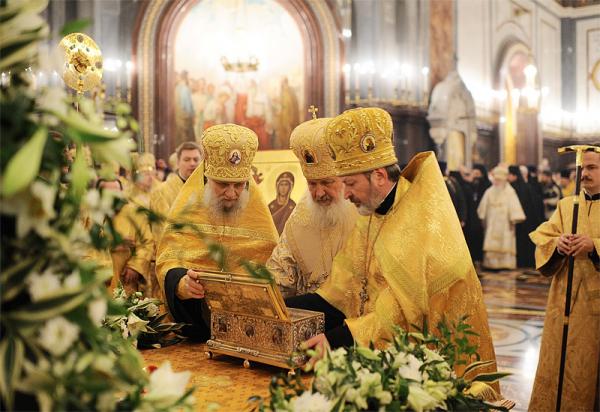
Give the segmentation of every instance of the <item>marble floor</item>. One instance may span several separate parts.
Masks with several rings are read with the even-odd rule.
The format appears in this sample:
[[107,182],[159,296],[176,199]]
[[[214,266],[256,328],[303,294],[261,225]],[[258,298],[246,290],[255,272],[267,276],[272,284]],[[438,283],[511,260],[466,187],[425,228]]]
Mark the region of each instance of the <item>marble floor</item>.
[[515,411],[526,411],[528,406],[536,370],[544,317],[544,313],[550,280],[540,275],[526,275],[519,271],[507,271],[493,272],[483,271],[480,278],[484,293],[484,299],[488,309],[489,320],[495,347],[499,370],[511,372],[511,376],[501,381],[501,389],[504,397],[516,401]]

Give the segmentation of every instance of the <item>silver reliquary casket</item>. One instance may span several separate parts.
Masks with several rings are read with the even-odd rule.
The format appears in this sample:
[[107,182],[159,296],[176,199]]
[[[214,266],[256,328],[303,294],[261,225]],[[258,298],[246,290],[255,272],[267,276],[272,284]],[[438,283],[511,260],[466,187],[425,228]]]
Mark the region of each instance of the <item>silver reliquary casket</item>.
[[281,294],[277,286],[267,281],[246,276],[220,272],[217,273],[202,271],[200,278],[205,291],[205,299],[211,312],[211,339],[207,341],[209,356],[216,354],[224,354],[244,359],[244,366],[248,368],[250,360],[284,368],[291,368],[305,364],[305,357],[297,353],[302,342],[324,331],[324,317],[323,313],[286,307]]

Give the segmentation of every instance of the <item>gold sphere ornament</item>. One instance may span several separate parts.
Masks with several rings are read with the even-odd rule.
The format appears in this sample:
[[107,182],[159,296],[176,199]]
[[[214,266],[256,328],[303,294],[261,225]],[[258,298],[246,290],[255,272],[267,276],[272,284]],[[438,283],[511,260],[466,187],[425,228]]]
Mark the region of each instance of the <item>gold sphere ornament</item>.
[[63,68],[62,77],[66,85],[80,93],[90,90],[100,85],[103,71],[103,64],[101,51],[92,38],[85,34],[81,33],[71,33],[63,38],[59,44],[59,48],[63,53]]

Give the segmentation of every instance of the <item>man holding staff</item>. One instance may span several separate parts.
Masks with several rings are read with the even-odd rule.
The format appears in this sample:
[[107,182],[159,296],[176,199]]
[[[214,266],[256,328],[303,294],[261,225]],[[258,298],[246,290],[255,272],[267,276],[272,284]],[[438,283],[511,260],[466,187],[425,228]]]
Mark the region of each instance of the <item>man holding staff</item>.
[[581,176],[581,190],[578,196],[570,196],[561,200],[550,220],[539,226],[530,236],[536,247],[536,266],[543,275],[553,277],[547,304],[539,361],[529,411],[546,411],[555,410],[584,411],[599,410],[600,382],[598,378],[600,357],[600,146],[573,146],[566,150],[578,152],[578,177]]

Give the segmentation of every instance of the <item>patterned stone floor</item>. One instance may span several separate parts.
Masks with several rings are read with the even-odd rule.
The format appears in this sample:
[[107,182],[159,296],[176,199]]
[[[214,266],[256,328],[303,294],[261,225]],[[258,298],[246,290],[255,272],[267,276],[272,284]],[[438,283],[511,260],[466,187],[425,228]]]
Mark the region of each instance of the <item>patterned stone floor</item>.
[[[525,275],[518,271],[504,271],[502,272],[481,272],[481,279],[498,361],[499,369],[514,373],[510,377],[503,380],[501,386],[504,397],[516,401],[515,412],[526,411],[528,404],[536,369],[546,301],[550,281],[539,275]],[[196,395],[197,410],[242,411],[252,408],[247,399],[253,395],[267,395],[270,377],[279,372],[277,368],[254,364],[251,369],[243,369],[239,360],[222,356],[212,360],[205,359],[204,346],[186,343],[162,349],[144,351],[143,355],[147,364],[159,365],[166,360],[170,360],[176,371],[191,370],[192,374],[191,384],[197,387]]]
[[526,275],[518,271],[503,271],[501,272],[483,272],[480,278],[484,293],[484,299],[488,310],[489,320],[495,347],[499,369],[513,373],[513,375],[501,381],[501,388],[504,397],[516,401],[515,411],[526,411],[528,406],[537,364],[546,303],[550,280],[540,275]]

